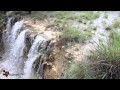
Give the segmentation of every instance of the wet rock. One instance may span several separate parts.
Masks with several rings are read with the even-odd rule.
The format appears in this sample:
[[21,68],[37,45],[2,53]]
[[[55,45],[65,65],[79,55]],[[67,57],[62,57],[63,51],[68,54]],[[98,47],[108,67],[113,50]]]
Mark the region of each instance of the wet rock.
[[[52,50],[53,44],[52,42],[51,44],[51,40],[47,40],[49,41],[44,41],[39,45],[38,52],[40,52],[40,54],[35,61],[33,65],[33,71],[35,75],[35,77],[36,75],[38,79],[40,77],[44,78],[44,74],[43,76],[45,68],[51,66],[51,64],[45,64],[45,62],[48,58],[47,56],[46,58],[46,53],[48,50]],[[46,65],[47,65],[47,66],[46,67]]]
[[33,64],[34,73],[35,71],[36,73],[40,65],[40,61],[42,56],[40,55],[35,61]]
[[0,29],[0,46],[2,42],[2,31]]
[[30,34],[32,33],[28,32],[30,33],[26,33],[25,40],[25,44],[24,53],[24,57],[27,57],[27,55],[31,47],[32,43],[31,44],[31,39]]
[[105,30],[111,30],[111,27],[106,27]]
[[2,31],[6,29],[6,25],[5,21],[1,21],[0,26],[0,31]]

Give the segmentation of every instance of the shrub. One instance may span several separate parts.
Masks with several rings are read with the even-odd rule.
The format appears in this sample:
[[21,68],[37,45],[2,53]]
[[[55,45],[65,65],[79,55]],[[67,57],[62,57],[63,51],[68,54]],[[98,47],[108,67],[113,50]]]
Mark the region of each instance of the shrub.
[[120,35],[117,31],[113,30],[111,30],[111,37],[112,38],[108,39],[107,44],[106,46],[102,41],[100,41],[99,46],[100,47],[95,50],[97,51],[93,51],[89,58],[90,62],[95,63],[93,64],[95,65],[91,64],[92,67],[90,68],[93,68],[94,73],[95,71],[95,76],[96,78],[105,79],[116,79],[120,78],[120,74],[119,72],[120,68],[119,63],[120,65]]
[[83,64],[79,62],[75,62],[71,64],[67,72],[66,71],[65,79],[83,79],[85,77],[84,70],[85,72],[84,68],[85,69],[83,65],[81,65]]
[[78,28],[67,25],[67,26],[64,27],[64,30],[61,36],[61,38],[67,41],[74,42],[72,41],[78,42],[82,42],[87,39],[90,35],[90,33],[84,32],[80,32],[80,30]]
[[92,69],[90,64],[84,64],[86,63],[76,61],[76,62],[71,63],[71,64],[65,74],[64,78],[67,79],[93,79],[97,78],[95,77],[95,73],[93,69],[93,67]]
[[88,11],[86,12],[84,11],[83,13],[82,11],[77,15],[74,14],[74,12],[62,11],[59,12],[58,11],[56,15],[58,19],[71,20],[79,20],[77,21],[82,22],[82,20],[92,20],[98,18],[99,18],[100,15],[99,12]]
[[46,14],[42,11],[37,12],[39,11],[35,12],[31,14],[30,15],[31,18],[35,19],[42,20],[47,17],[47,14]]
[[99,18],[99,12],[86,12],[82,15],[83,19],[89,20],[92,20],[98,18]]
[[120,20],[115,20],[113,23],[113,27],[116,28],[120,27]]

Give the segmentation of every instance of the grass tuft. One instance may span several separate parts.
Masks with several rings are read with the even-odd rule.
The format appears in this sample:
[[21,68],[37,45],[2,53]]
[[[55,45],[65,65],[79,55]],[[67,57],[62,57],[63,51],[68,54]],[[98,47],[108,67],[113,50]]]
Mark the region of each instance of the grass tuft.
[[100,41],[99,46],[100,47],[95,50],[97,51],[93,51],[89,59],[92,61],[90,62],[94,62],[94,65],[92,65],[93,70],[95,71],[95,75],[98,76],[95,78],[106,79],[116,79],[120,78],[120,74],[119,72],[120,68],[119,63],[120,65],[120,34],[115,30],[111,30],[111,38],[107,40],[107,45],[104,44],[104,42]]
[[80,30],[78,28],[67,25],[67,26],[64,27],[64,30],[61,36],[61,38],[69,42],[83,42],[91,36],[91,35],[90,31],[89,33],[87,32],[80,32]]
[[120,27],[120,20],[115,20],[113,23],[113,27],[116,28]]

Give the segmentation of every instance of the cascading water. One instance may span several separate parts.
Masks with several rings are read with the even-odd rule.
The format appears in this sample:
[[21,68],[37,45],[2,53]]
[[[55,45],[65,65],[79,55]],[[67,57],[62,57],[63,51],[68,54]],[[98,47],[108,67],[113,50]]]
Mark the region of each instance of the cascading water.
[[25,65],[24,72],[25,75],[24,78],[30,78],[32,70],[32,65],[33,63],[40,54],[38,51],[39,45],[44,42],[45,39],[43,37],[39,36],[37,36],[36,39],[35,39],[33,44],[28,55],[28,58]]
[[2,63],[3,66],[2,67],[6,70],[10,71],[11,75],[12,73],[18,75],[16,74],[20,75],[22,70],[23,64],[24,64],[23,61],[23,52],[25,43],[24,45],[25,40],[24,42],[25,38],[24,40],[25,36],[25,33],[29,30],[26,30],[22,31],[16,40],[11,49],[9,53],[5,53],[7,54],[2,58],[6,61]]
[[[2,37],[3,39],[4,49],[5,47],[5,52],[2,58],[2,60],[0,64],[0,68],[4,69],[8,71],[9,71],[10,75],[7,77],[3,76],[1,72],[0,77],[0,78],[13,79],[23,79],[21,78],[29,79],[31,78],[32,68],[32,66],[35,60],[38,59],[39,56],[42,55],[39,51],[40,47],[41,44],[44,43],[45,39],[41,36],[36,36],[36,37],[33,43],[31,43],[31,47],[29,51],[27,56],[25,58],[24,53],[26,49],[26,34],[31,31],[28,29],[21,30],[21,28],[22,28],[24,24],[23,25],[24,20],[17,21],[13,26],[12,28],[11,26],[11,22],[12,18],[9,18],[7,25],[7,32],[4,32]],[[45,47],[48,45],[44,46]]]
[[12,18],[11,16],[8,20],[7,25],[8,26],[6,26],[8,30],[11,30],[12,26],[11,28],[11,22]]
[[10,47],[11,49],[12,44],[14,43],[17,36],[17,32],[20,30],[23,25],[23,20],[16,22],[14,26],[12,28],[11,25],[12,27],[11,22],[13,18],[12,17],[8,19],[7,26],[7,32],[4,32],[3,35],[3,41],[5,50],[7,50],[8,51]]

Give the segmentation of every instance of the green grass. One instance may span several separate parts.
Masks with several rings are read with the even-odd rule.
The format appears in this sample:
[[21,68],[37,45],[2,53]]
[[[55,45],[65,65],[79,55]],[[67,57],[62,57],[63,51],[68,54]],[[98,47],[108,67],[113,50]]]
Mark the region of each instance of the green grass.
[[91,36],[91,33],[89,32],[80,32],[79,28],[73,27],[69,25],[65,26],[61,36],[61,39],[65,40],[69,42],[83,42]]
[[100,15],[99,12],[95,12],[89,11],[90,12],[85,12],[81,13],[78,17],[79,21],[81,19],[87,20],[91,20],[99,18]]
[[56,16],[58,19],[71,20],[79,20],[77,21],[82,22],[84,20],[92,20],[98,18],[99,18],[100,15],[99,12],[87,11],[82,12],[84,11],[81,12],[80,11],[78,15],[75,15],[75,12],[72,12],[68,11],[70,12],[66,11],[60,11],[58,12],[57,12]]
[[111,30],[111,38],[107,40],[109,41],[107,41],[108,46],[106,46],[101,40],[99,43],[99,49],[96,51],[99,51],[95,53],[97,53],[101,56],[98,56],[98,60],[106,60],[108,63],[113,64],[114,61],[114,64],[118,64],[116,63],[119,62],[120,58],[120,54],[119,56],[120,50],[120,35],[117,31],[113,30]]
[[115,28],[116,28],[120,27],[120,20],[116,20],[114,21],[112,26]]
[[64,20],[71,19],[75,19],[74,15],[71,13],[67,11],[59,11],[58,13],[57,11],[56,17],[59,19],[66,19]]
[[109,45],[105,45],[101,40],[100,43],[97,45],[99,45],[99,49],[98,47],[95,51],[92,51],[90,56],[88,57],[89,61],[89,63],[77,62],[75,62],[71,63],[71,64],[68,69],[64,77],[66,79],[120,79],[120,35],[117,31],[113,30],[111,30],[111,33],[112,35],[110,39],[108,39],[107,44]]
[[68,22],[70,20],[76,20],[80,22],[81,23],[86,20],[91,20],[95,19],[99,17],[99,12],[87,11],[80,11],[79,14],[76,14],[76,12],[79,13],[76,11],[63,11],[49,12],[45,11],[47,12],[43,11],[45,12],[42,11],[38,11],[40,12],[35,12],[30,15],[31,18],[39,20],[42,20],[46,18],[51,14],[52,16],[53,17],[58,19],[56,21],[60,23]]
[[95,73],[93,69],[92,71],[93,68],[91,68],[90,64],[86,64],[82,62],[78,61],[73,61],[75,62],[71,63],[68,69],[65,74],[64,78],[67,79],[93,79],[97,78],[95,77]]
[[64,25],[68,24],[68,21],[63,19],[56,19],[55,22],[60,23],[62,23]]
[[65,79],[83,79],[85,76],[85,70],[84,65],[81,64],[83,63],[77,62],[73,62],[70,66],[67,72],[66,71]]
[[[112,41],[110,40],[108,41],[109,47],[109,49],[105,51],[108,53],[106,53],[108,57],[107,61],[108,59],[110,62],[114,62],[119,60],[120,58],[120,54],[119,56],[120,50],[120,35],[117,31],[113,30],[111,30],[113,40]],[[105,47],[105,49],[106,49],[106,48]]]
[[41,11],[37,12],[39,11],[35,12],[31,14],[30,15],[31,18],[39,20],[42,20],[47,17],[47,14],[44,12],[43,11],[39,12]]
[[[120,78],[120,72],[119,74],[120,66],[119,68],[120,60],[120,34],[115,30],[111,30],[111,37],[112,38],[108,39],[107,44],[108,44],[107,46],[101,41],[100,40],[99,46],[100,47],[95,50],[97,51],[93,51],[90,56],[89,60],[93,63],[96,63],[94,66],[90,67],[94,70],[97,77],[95,78],[98,78],[103,79],[101,78],[111,79]],[[97,64],[99,62],[101,63]]]

